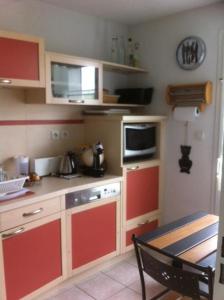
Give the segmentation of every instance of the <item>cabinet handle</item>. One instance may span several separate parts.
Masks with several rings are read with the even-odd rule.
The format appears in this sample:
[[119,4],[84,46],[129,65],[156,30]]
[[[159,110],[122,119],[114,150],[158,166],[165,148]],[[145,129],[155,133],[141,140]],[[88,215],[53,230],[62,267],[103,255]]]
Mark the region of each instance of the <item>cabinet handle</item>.
[[8,79],[0,79],[0,83],[3,84],[12,84],[12,80]]
[[149,223],[149,220],[145,220],[147,221],[139,223],[136,225],[139,227],[145,225]]
[[43,210],[43,208],[40,208],[36,210],[31,212],[25,213],[23,213],[23,217],[29,217],[37,214],[42,212]]
[[21,227],[21,228],[13,232],[8,233],[4,234],[2,234],[2,238],[5,239],[11,237],[12,237],[21,233],[24,232],[25,228],[23,227]]
[[133,166],[135,167],[130,167],[126,169],[128,170],[135,170],[139,169],[139,166]]
[[71,103],[78,103],[76,104],[81,103],[85,103],[85,101],[83,100],[73,100],[69,99],[68,102]]

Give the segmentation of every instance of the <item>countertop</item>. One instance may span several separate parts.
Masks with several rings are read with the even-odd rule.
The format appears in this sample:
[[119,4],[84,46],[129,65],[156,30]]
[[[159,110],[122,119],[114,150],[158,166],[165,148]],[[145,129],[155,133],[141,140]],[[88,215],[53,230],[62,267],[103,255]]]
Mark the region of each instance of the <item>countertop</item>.
[[28,188],[33,194],[5,201],[0,201],[0,213],[31,204],[48,199],[58,196],[62,196],[69,192],[81,190],[98,186],[110,183],[118,182],[124,179],[120,176],[110,175],[106,175],[103,177],[96,178],[85,176],[83,176],[71,179],[66,179],[54,177],[48,177],[42,178],[40,183],[37,183],[33,186]]

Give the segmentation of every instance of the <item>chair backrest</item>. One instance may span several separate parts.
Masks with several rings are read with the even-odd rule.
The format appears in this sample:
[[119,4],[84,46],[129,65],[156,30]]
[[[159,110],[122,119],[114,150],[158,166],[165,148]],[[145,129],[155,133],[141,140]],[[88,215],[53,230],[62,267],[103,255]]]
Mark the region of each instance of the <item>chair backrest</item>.
[[[205,297],[210,300],[212,298],[212,294],[211,279],[210,277],[212,273],[210,268],[204,268],[200,267],[201,270],[195,269],[195,273],[191,268],[189,271],[176,266],[180,265],[181,260],[176,258],[177,257],[172,257],[172,264],[166,263],[161,258],[161,252],[158,257],[153,254],[153,255],[149,252],[150,246],[141,242],[141,244],[134,236],[133,238],[136,252],[138,263],[138,267],[140,268],[154,279],[169,289],[177,292],[185,296],[190,297],[194,299],[201,299],[201,296]],[[202,285],[205,285],[206,282],[206,290],[205,291],[201,289]],[[187,262],[183,261],[184,265],[188,265]],[[189,264],[191,266],[193,264]]]

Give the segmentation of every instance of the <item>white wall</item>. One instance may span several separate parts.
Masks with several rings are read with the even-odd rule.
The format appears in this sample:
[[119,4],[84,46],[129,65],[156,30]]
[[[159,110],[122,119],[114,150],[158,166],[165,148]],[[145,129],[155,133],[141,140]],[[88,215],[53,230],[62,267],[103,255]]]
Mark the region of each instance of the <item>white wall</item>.
[[[165,89],[168,84],[203,82],[207,80],[211,80],[216,88],[218,42],[219,30],[224,28],[224,3],[194,10],[171,16],[136,26],[131,28],[130,33],[141,44],[141,57],[142,65],[149,70],[149,74],[144,83],[147,85],[152,84],[155,88],[155,93],[152,105],[150,107],[150,112],[158,114],[169,114],[167,125],[166,164],[165,169],[165,187],[164,220],[167,221],[198,210],[209,210],[211,206],[211,192],[214,176],[212,171],[215,115],[215,110],[218,99],[215,99],[215,94],[214,92],[213,102],[200,117],[199,120],[190,126],[189,140],[192,147],[192,152],[190,156],[193,162],[193,166],[190,175],[184,174],[179,172],[178,161],[180,154],[179,146],[183,143],[183,139],[184,129],[182,124],[172,120],[171,110],[165,102]],[[175,59],[175,53],[177,46],[182,39],[191,35],[195,35],[200,37],[205,41],[207,48],[207,54],[205,62],[197,70],[191,71],[185,71],[180,69],[177,65]],[[205,134],[205,139],[202,141],[196,139],[195,134],[202,129]]]
[[108,60],[110,56],[111,42],[112,35],[123,35],[126,39],[127,31],[127,26],[109,21],[99,18],[85,15],[60,8],[37,1],[33,0],[18,0],[16,1],[6,1],[0,7],[0,28],[2,29],[26,33],[36,35],[45,38],[46,46],[47,50],[77,55],[80,56]]

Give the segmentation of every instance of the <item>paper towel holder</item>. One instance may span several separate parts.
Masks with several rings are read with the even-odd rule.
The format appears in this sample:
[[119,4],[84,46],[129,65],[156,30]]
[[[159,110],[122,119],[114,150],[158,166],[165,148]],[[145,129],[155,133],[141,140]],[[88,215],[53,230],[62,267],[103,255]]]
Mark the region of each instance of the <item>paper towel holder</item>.
[[166,92],[166,101],[170,106],[171,104],[173,109],[178,106],[197,106],[202,113],[205,109],[207,105],[211,104],[212,100],[212,83],[211,81],[207,81],[203,83],[188,84],[176,85],[168,85]]

